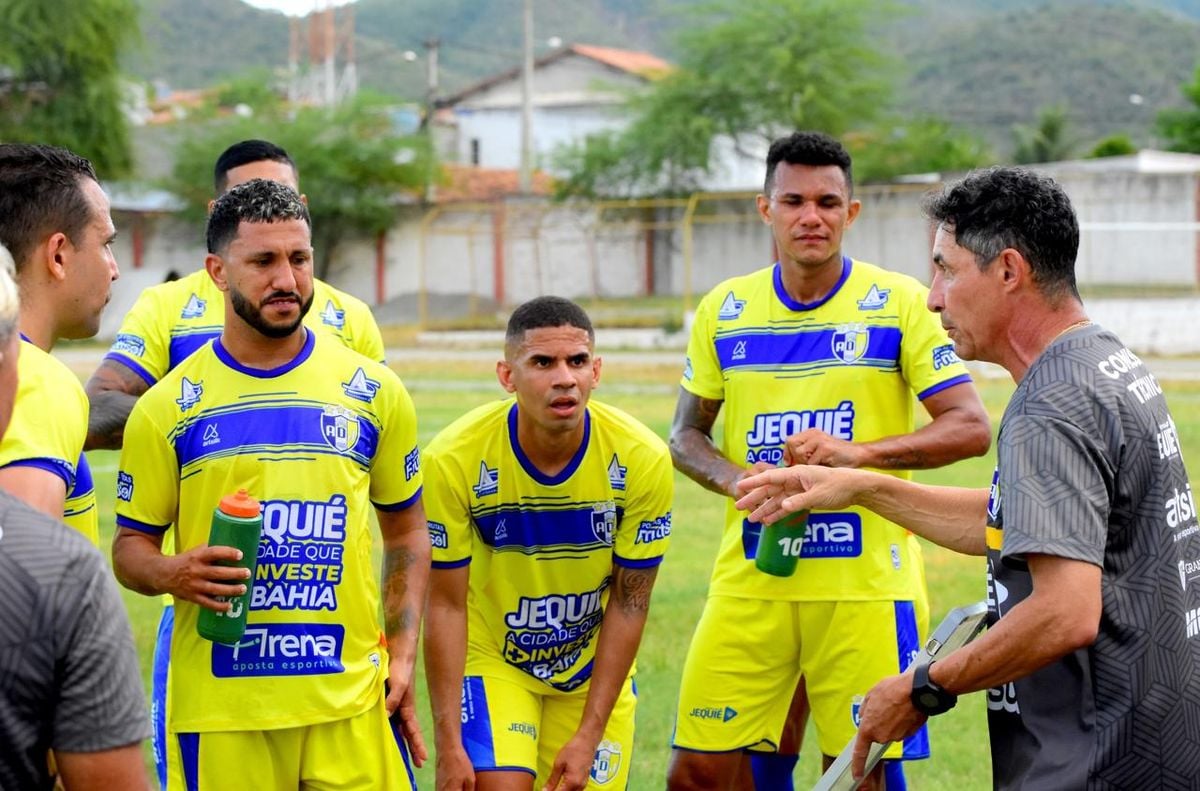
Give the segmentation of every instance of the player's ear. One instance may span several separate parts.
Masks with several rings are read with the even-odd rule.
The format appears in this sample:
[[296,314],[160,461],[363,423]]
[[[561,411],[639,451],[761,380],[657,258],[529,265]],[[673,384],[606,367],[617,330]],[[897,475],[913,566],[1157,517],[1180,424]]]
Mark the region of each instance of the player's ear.
[[599,385],[601,377],[602,363],[602,359],[599,355],[592,358],[592,366],[593,380],[592,384],[593,388]]
[[61,281],[66,279],[66,262],[74,248],[66,234],[61,232],[57,232],[50,235],[43,244],[38,247],[35,253],[35,261],[44,264],[48,277],[53,280]]
[[506,392],[511,393],[515,392],[516,387],[512,380],[512,368],[506,360],[499,360],[496,365],[496,370],[497,378],[501,386]]
[[219,290],[224,291],[228,290],[224,260],[218,254],[210,253],[206,256],[205,263],[205,267],[210,277]]
[[763,194],[759,194],[756,198],[756,206],[761,218],[764,223],[769,225],[771,221],[770,202],[768,197]]

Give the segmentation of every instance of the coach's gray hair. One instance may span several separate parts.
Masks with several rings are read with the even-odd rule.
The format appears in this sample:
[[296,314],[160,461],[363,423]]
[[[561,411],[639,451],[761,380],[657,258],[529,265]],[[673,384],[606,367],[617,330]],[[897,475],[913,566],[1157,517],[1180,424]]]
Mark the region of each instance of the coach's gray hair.
[[18,291],[14,280],[15,272],[14,260],[6,247],[0,243],[0,343],[7,343],[18,327],[19,309]]
[[240,222],[261,223],[272,223],[298,219],[303,221],[311,228],[312,223],[307,207],[297,192],[286,185],[262,179],[254,179],[230,190],[216,200],[208,219],[206,235],[208,253],[220,254],[236,236]]

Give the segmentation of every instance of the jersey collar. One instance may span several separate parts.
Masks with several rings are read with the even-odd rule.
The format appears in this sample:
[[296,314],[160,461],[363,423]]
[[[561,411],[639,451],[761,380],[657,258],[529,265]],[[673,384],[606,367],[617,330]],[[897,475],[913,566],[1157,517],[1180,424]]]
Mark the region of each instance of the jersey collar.
[[849,277],[852,267],[852,259],[848,256],[843,256],[842,272],[836,284],[823,298],[810,303],[802,303],[791,298],[783,284],[781,262],[776,262],[773,271],[773,283],[776,294],[780,301],[789,309],[795,311],[807,311],[815,309],[823,305],[836,295]]
[[306,335],[304,344],[296,356],[291,360],[273,369],[257,369],[244,366],[235,359],[222,344],[219,336],[213,340],[213,349],[218,359],[228,367],[241,373],[258,378],[266,379],[279,377],[291,371],[303,363],[311,356],[315,343],[315,334],[306,327],[302,327]]
[[580,446],[567,465],[557,475],[549,476],[541,472],[531,461],[520,446],[518,438],[518,405],[514,403],[508,413],[508,427],[510,444],[517,459],[524,471],[539,484],[550,486],[557,485],[569,479],[582,462],[588,447],[590,436],[590,410],[585,408],[584,419],[584,432]]

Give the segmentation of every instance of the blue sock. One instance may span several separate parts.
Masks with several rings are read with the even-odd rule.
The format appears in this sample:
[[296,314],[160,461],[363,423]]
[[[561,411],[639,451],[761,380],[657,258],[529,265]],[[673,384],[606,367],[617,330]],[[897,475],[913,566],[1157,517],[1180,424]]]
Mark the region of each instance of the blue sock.
[[884,774],[886,791],[906,791],[906,781],[903,769],[903,762],[899,760],[888,760],[884,762]]
[[792,774],[798,762],[799,755],[785,755],[781,754],[751,751],[751,770],[756,791],[794,791]]

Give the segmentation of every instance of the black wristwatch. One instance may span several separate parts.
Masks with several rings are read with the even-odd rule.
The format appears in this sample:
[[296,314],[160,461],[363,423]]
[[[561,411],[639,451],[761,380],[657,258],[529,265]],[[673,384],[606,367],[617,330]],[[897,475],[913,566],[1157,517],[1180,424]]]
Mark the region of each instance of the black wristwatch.
[[918,711],[928,716],[940,714],[952,709],[957,704],[957,696],[949,692],[931,680],[928,672],[933,662],[924,662],[917,665],[914,670],[911,697],[912,704]]

